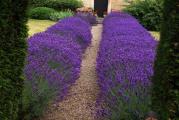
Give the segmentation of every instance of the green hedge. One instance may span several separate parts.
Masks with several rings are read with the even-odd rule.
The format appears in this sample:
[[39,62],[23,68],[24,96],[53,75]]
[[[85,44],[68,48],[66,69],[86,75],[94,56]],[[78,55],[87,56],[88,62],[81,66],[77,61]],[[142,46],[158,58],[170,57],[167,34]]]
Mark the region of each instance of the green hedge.
[[179,31],[179,2],[178,0],[165,0],[164,7],[163,23],[162,24],[161,39],[159,43],[154,69],[154,76],[152,82],[153,82],[152,101],[152,106],[153,110],[157,112],[159,116],[159,120],[169,120],[169,118],[172,120],[179,120],[179,66],[179,37],[178,39]]
[[28,0],[9,0],[5,1],[1,0],[0,3],[1,14],[0,15],[0,119],[3,120],[18,120],[21,118],[18,118],[18,114],[20,114],[21,107],[21,102],[23,87],[23,83],[24,79],[22,75],[24,65],[24,61],[26,56],[26,45],[27,29],[26,24],[27,20],[26,9],[27,11]]
[[29,17],[33,19],[37,19],[46,20],[59,21],[57,20],[62,19],[66,17],[73,16],[73,12],[69,10],[63,11],[57,12],[59,11],[54,10],[53,8],[41,7],[35,7],[37,8],[33,8],[29,10]]
[[29,13],[29,17],[35,19],[43,19],[41,20],[46,19],[50,19],[50,15],[53,13],[57,12],[57,11],[51,8],[43,7],[36,7],[38,8],[34,8],[30,9]]
[[73,16],[73,12],[69,10],[64,11],[52,13],[50,15],[50,20],[55,21],[57,21],[64,18],[68,17]]
[[123,10],[129,13],[138,19],[141,24],[146,28],[151,31],[159,31],[161,26],[162,17],[163,1],[164,0],[135,0],[125,9]]
[[31,6],[34,7],[47,7],[52,8],[56,10],[65,10],[69,9],[72,10],[76,10],[76,8],[81,7],[83,6],[82,1],[78,0],[32,0],[31,2]]

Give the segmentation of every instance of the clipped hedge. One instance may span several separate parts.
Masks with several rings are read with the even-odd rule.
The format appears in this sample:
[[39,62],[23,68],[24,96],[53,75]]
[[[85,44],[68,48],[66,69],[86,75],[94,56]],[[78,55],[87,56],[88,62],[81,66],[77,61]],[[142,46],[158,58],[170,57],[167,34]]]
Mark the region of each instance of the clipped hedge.
[[153,84],[152,99],[152,107],[154,111],[158,113],[159,119],[160,120],[168,120],[169,118],[172,120],[178,120],[179,118],[179,66],[179,51],[178,53],[179,47],[179,41],[178,37],[179,33],[179,16],[178,12],[179,8],[179,1],[177,0],[165,0],[164,5],[163,21],[162,26],[161,33],[161,37],[158,48],[157,53],[157,55],[154,68],[154,76],[152,80]]
[[59,12],[52,8],[44,7],[38,7],[34,8],[31,8],[29,11],[29,17],[33,19],[49,20],[56,21],[57,21],[66,17],[68,17],[73,16],[73,12],[69,10],[63,11],[61,11]]
[[[23,112],[21,115],[23,120],[37,119],[42,116],[50,104],[61,101],[67,94],[70,86],[76,81],[79,76],[82,56],[82,52],[83,48],[86,48],[89,44],[91,40],[91,27],[88,23],[78,18],[74,17],[70,17],[62,20],[50,27],[45,32],[36,34],[28,39],[28,44],[29,48],[28,49],[28,56],[26,60],[26,65],[24,70],[25,78],[25,88],[23,92]],[[78,43],[78,36],[83,39],[80,40],[85,42],[84,47],[82,47],[83,45]]]
[[124,11],[128,12],[129,13],[138,19],[141,24],[146,28],[151,31],[159,31],[161,27],[162,17],[163,4],[163,0],[134,0]]
[[74,41],[80,45],[83,52],[84,52],[87,47],[91,43],[92,35],[90,31],[91,31],[91,27],[89,23],[77,17],[70,17],[66,18],[60,21],[56,24],[51,27],[48,28],[46,32],[48,32],[56,34],[63,36],[68,36],[72,34],[77,38],[73,39],[73,41]]
[[79,77],[81,61],[81,56],[82,52],[81,51],[80,46],[71,40],[67,39],[72,39],[72,37],[61,37],[55,34],[43,33],[39,33],[29,38],[28,43],[29,46],[28,53],[27,63],[24,71],[26,78],[26,86],[29,90],[24,91],[24,104],[23,108],[24,115],[24,119],[32,119],[41,116],[46,108],[48,107],[49,102],[52,102],[57,99],[58,100],[62,100],[62,98],[66,95],[69,88],[71,84],[75,82],[75,80]]
[[73,16],[73,12],[69,10],[65,10],[67,11],[63,11],[52,13],[50,15],[50,20],[55,21],[57,21],[64,18],[68,17]]
[[151,78],[153,74],[153,66],[155,55],[155,51],[157,43],[148,32],[145,28],[141,26],[137,20],[133,17],[125,13],[112,13],[104,18],[103,27],[103,31],[102,38],[98,55],[97,60],[97,66],[96,66],[98,78],[98,83],[100,87],[100,93],[98,97],[97,104],[99,106],[99,110],[97,112],[97,117],[100,117],[101,119],[118,120],[144,120],[146,114],[150,111],[151,95]]
[[84,20],[92,25],[93,25],[97,23],[96,15],[95,17],[92,13],[86,12],[88,13],[81,12],[79,12],[75,14],[75,17],[78,17]]
[[32,0],[31,2],[31,6],[34,7],[47,7],[52,8],[56,10],[65,10],[69,9],[75,11],[73,10],[77,10],[75,9],[83,6],[82,1],[78,0]]
[[41,19],[44,20],[42,19],[46,20],[50,19],[51,14],[58,12],[52,8],[44,7],[37,7],[32,9],[29,11],[29,17],[33,19]]
[[19,120],[18,115],[19,114],[20,115],[22,98],[23,84],[24,79],[22,74],[23,70],[26,53],[26,45],[27,29],[26,24],[27,20],[27,16],[26,14],[28,4],[28,0],[20,0],[6,1],[6,2],[1,0],[0,3],[1,14],[0,15],[0,119],[3,120]]

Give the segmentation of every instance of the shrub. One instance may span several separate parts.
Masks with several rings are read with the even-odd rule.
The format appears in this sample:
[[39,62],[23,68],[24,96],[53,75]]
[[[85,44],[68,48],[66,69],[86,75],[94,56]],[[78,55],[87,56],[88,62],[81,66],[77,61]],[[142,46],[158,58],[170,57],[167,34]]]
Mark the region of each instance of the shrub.
[[21,107],[21,102],[23,86],[23,82],[24,80],[22,74],[22,70],[23,70],[26,53],[26,45],[27,29],[26,25],[27,19],[27,12],[28,0],[25,1],[21,0],[15,0],[11,1],[0,1],[0,7],[1,11],[0,18],[0,119],[5,120],[14,120],[18,119],[18,113],[20,113]]
[[79,12],[75,14],[75,17],[78,17],[84,20],[92,25],[96,24],[97,23],[96,16],[92,15],[92,13],[85,13]]
[[73,15],[72,11],[69,10],[67,11],[55,12],[50,14],[50,20],[55,21],[57,21],[64,18],[68,17],[73,16]]
[[161,24],[160,24],[162,20],[162,12],[163,4],[163,0],[136,0],[132,2],[131,5],[128,6],[124,11],[125,11],[129,13],[138,19],[141,24],[146,28],[149,30],[154,31],[159,31],[160,29]]
[[33,7],[44,7],[44,3],[49,0],[31,0],[30,2],[30,6]]
[[38,19],[47,20],[57,21],[66,17],[73,16],[73,14],[70,10],[64,11],[59,12],[51,8],[45,7],[35,7],[37,8],[32,8],[29,12],[29,17],[34,19]]
[[[28,43],[29,48],[28,49],[28,56],[26,60],[26,66],[24,70],[25,78],[26,76],[25,87],[23,97],[23,114],[21,115],[23,120],[27,120],[37,118],[41,116],[48,106],[50,104],[62,100],[67,93],[69,88],[75,81],[79,77],[82,55],[82,45],[77,43],[78,39],[77,35],[83,38],[85,42],[84,46],[89,45],[90,39],[91,38],[90,25],[84,21],[78,18],[74,17],[63,19],[43,33],[39,33],[29,38]],[[88,32],[90,33],[83,33]]]
[[[35,118],[33,117],[38,117],[42,114],[46,107],[48,107],[49,101],[53,101],[55,100],[51,98],[55,98],[58,100],[62,100],[62,99],[66,94],[71,84],[75,82],[75,81],[79,76],[81,60],[81,50],[78,44],[74,43],[71,39],[71,41],[65,39],[70,39],[70,37],[68,38],[58,36],[54,34],[44,33],[39,33],[29,38],[28,43],[29,47],[28,51],[28,55],[26,67],[25,66],[24,72],[27,80],[26,81],[24,93],[24,111],[23,109],[24,115],[23,115],[26,119],[26,117]],[[26,90],[29,89],[29,91]]]
[[50,19],[51,15],[55,13],[59,13],[57,11],[51,8],[43,7],[36,7],[38,8],[34,8],[29,11],[29,17],[35,19],[44,19],[45,20]]
[[21,114],[23,119],[24,120],[31,120],[38,117],[42,115],[45,109],[47,109],[49,103],[53,101],[57,95],[56,93],[56,89],[49,85],[49,83],[45,80],[39,77],[34,77],[34,79],[33,79],[36,83],[35,90],[34,88],[33,90],[34,86],[31,81],[27,80],[25,80],[25,84],[23,94],[23,109],[22,107],[23,113]]
[[100,87],[100,92],[99,97],[97,101],[97,105],[101,107],[98,112],[98,117],[105,117],[111,120],[144,120],[147,112],[150,111],[151,95],[150,93],[151,83],[150,79],[153,74],[153,63],[155,55],[155,50],[157,43],[145,29],[138,23],[136,19],[129,15],[125,13],[112,13],[104,19],[103,26],[103,33],[97,60],[97,67],[98,83]]
[[48,28],[46,32],[54,33],[57,34],[65,36],[68,36],[72,34],[77,38],[73,39],[73,40],[78,43],[81,47],[82,50],[84,51],[86,48],[91,42],[91,40],[92,36],[90,30],[91,32],[91,26],[86,22],[77,17],[70,17],[66,18],[62,20],[56,24],[49,28]]
[[47,7],[52,8],[56,10],[65,10],[69,9],[72,10],[76,10],[76,8],[82,7],[82,1],[76,0],[32,0],[31,4],[33,8],[34,7]]
[[179,42],[178,38],[179,32],[179,16],[177,12],[179,7],[178,4],[179,4],[178,0],[165,0],[164,5],[164,10],[162,27],[161,32],[161,39],[158,46],[157,55],[154,68],[154,75],[152,80],[153,84],[152,95],[152,107],[154,111],[158,113],[159,119],[164,120],[168,120],[169,118],[172,120],[178,120],[179,118],[179,80],[178,82],[179,74],[179,68],[176,66],[179,66],[179,51],[178,53],[179,46]]

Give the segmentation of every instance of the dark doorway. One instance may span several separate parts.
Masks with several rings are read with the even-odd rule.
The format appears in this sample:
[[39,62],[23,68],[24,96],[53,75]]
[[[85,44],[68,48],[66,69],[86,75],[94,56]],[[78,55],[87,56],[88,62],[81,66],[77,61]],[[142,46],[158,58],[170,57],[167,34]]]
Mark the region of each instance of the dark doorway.
[[104,13],[107,13],[108,5],[108,0],[94,0],[94,9],[98,16],[99,17],[104,17]]

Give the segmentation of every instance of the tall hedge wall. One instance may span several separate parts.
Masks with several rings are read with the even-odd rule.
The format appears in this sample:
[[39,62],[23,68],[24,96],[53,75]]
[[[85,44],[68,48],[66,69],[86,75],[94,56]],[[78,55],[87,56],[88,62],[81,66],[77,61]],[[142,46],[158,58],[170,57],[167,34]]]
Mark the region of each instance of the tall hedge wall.
[[26,54],[26,43],[27,31],[26,24],[27,18],[26,13],[28,2],[28,0],[0,0],[0,119],[3,120],[16,120],[18,116],[21,98],[22,91],[23,87],[23,78],[22,73],[24,65],[24,62]]
[[165,0],[164,5],[164,12],[163,16],[164,20],[162,24],[161,39],[158,48],[156,61],[155,62],[153,82],[152,102],[152,106],[153,110],[157,112],[159,116],[159,120],[168,120],[169,117],[173,120],[178,120],[179,118],[179,36],[178,38],[179,32],[179,1],[177,0]]

